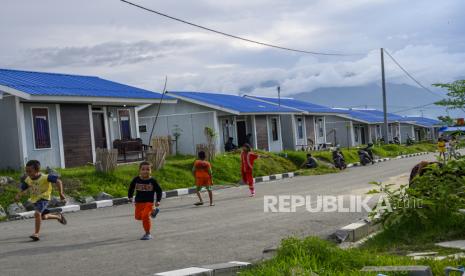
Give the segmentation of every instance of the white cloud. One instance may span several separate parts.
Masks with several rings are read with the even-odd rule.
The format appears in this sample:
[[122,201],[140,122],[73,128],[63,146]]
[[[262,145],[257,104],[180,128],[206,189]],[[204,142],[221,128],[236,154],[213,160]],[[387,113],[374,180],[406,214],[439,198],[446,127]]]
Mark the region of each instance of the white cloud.
[[[141,4],[216,29],[242,36],[288,47],[325,52],[365,53],[363,55],[350,57],[320,57],[277,50],[223,37],[154,15],[119,2],[110,0],[64,3],[51,0],[37,1],[8,1],[0,11],[0,30],[3,39],[0,45],[0,67],[73,73],[99,76],[159,91],[167,74],[170,90],[204,90],[229,92],[250,91],[257,93],[275,93],[275,89],[262,83],[280,83],[284,95],[310,90],[320,87],[353,86],[376,82],[380,80],[379,47],[384,46],[413,74],[426,85],[436,82],[450,81],[465,75],[465,37],[463,33],[465,25],[460,11],[465,10],[465,2],[458,0],[443,3],[432,0],[424,1],[406,1],[368,0],[346,1],[339,0],[323,1],[240,0],[230,1],[201,0],[197,1],[136,1]],[[399,83],[412,83],[386,57],[387,81]]]

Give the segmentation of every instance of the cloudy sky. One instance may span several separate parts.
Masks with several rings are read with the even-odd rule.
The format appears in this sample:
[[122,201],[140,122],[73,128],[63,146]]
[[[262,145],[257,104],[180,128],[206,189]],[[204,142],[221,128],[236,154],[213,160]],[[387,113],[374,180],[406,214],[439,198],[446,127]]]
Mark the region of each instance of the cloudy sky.
[[[313,51],[357,54],[353,56],[317,56],[277,50],[230,39],[164,18],[133,7],[117,0],[84,0],[76,1],[54,0],[2,0],[0,12],[0,67],[18,69],[95,75],[153,90],[161,90],[164,77],[168,75],[168,90],[186,90],[268,94],[274,94],[276,84],[280,83],[284,96],[317,88],[365,85],[380,80],[379,48],[384,47],[406,68],[427,86],[436,82],[446,82],[465,77],[465,0],[414,0],[410,1],[390,0],[221,0],[150,0],[133,0],[138,4],[215,29],[245,37],[283,46]],[[387,78],[389,82],[414,84],[387,58]]]

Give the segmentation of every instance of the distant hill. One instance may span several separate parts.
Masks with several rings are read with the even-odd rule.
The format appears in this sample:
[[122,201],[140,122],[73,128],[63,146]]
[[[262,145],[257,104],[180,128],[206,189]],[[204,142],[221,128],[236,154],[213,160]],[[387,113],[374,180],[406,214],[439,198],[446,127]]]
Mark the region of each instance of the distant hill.
[[[339,87],[319,88],[310,92],[306,92],[290,95],[294,98],[332,107],[355,107],[362,108],[366,107],[371,108],[382,109],[382,90],[379,84],[373,83],[365,86],[347,87]],[[387,96],[388,112],[395,112],[418,106],[432,103],[441,99],[441,97],[432,94],[421,88],[405,84],[397,84],[390,83],[386,84]],[[423,108],[402,112],[398,115],[412,115],[421,116],[423,112],[424,117],[436,118],[438,116],[448,114],[444,108],[432,105]],[[463,113],[456,111],[451,111],[449,115],[457,117],[464,117]],[[441,91],[437,91],[437,94],[445,94]]]

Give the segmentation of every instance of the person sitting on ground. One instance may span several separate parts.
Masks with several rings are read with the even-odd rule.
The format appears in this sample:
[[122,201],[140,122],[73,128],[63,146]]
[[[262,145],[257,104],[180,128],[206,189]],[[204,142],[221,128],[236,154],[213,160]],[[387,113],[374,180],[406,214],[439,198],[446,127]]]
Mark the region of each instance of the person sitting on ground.
[[301,168],[305,168],[310,169],[317,168],[318,166],[317,160],[309,153],[308,152],[306,161],[302,164]]
[[225,144],[225,150],[226,152],[230,152],[236,150],[237,148],[237,147],[233,142],[233,138],[231,137],[229,137],[227,142]]
[[210,202],[210,206],[214,206],[213,200],[212,189],[212,167],[210,162],[206,161],[206,153],[203,151],[199,151],[198,156],[198,160],[195,161],[192,170],[194,177],[195,177],[196,193],[200,201],[193,205],[198,206],[203,205],[203,201],[200,192],[204,186],[208,193]]

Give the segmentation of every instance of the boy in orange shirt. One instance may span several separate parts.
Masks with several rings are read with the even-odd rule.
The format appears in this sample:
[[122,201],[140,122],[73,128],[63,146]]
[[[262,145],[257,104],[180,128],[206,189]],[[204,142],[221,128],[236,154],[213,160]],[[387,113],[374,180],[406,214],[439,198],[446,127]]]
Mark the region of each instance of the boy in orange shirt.
[[200,191],[204,186],[208,192],[210,202],[210,206],[214,206],[212,192],[212,169],[211,164],[206,160],[206,155],[204,151],[200,151],[198,154],[198,159],[194,163],[192,171],[195,178],[196,189],[197,189],[196,193],[200,201],[193,205],[198,206],[203,205],[203,201],[201,196]]

